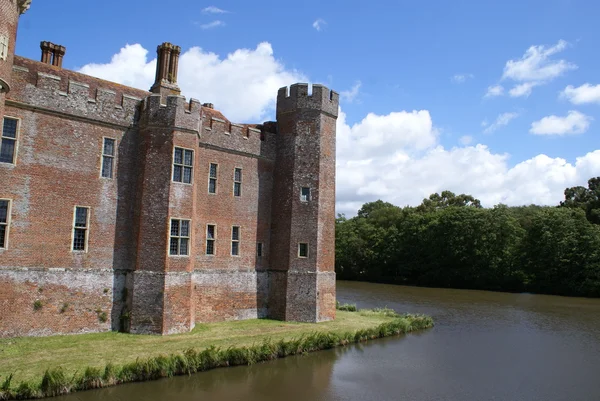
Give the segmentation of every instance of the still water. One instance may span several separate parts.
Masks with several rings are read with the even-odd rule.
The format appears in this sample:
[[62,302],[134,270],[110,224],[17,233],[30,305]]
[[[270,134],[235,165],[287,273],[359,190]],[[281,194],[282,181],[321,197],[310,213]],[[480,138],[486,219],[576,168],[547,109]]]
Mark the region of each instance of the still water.
[[434,316],[436,327],[421,333],[373,341],[366,344],[293,357],[247,367],[219,369],[190,376],[119,386],[107,389],[79,393],[53,399],[59,401],[135,400],[282,401],[309,400],[327,401],[356,400],[411,400],[420,401],[455,400],[600,401],[600,300],[524,294],[512,294],[475,291],[418,288],[364,283],[338,282],[338,300],[355,303],[361,308],[387,306],[400,312],[423,313]]

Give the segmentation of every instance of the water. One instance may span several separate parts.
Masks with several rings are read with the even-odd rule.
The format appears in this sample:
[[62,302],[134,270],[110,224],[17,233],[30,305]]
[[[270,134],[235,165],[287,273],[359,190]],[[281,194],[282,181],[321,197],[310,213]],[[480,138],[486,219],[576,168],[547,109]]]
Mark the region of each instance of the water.
[[473,291],[419,288],[361,283],[338,282],[338,300],[355,303],[360,307],[386,306],[401,312],[425,313],[434,317],[436,326],[428,331],[401,337],[378,340],[365,344],[289,358],[247,367],[219,369],[190,376],[157,381],[124,385],[102,390],[83,392],[54,399],[59,401],[134,400],[162,401],[167,400],[297,401],[304,400],[332,401],[361,400],[452,401],[484,400],[571,401],[600,400],[600,300],[524,294],[513,294]]

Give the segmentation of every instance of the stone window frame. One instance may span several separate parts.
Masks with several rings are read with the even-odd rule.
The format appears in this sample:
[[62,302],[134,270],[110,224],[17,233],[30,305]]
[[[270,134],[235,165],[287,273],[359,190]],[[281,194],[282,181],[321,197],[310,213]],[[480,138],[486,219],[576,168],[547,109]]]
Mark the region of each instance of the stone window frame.
[[[299,242],[298,245],[298,258],[308,258],[309,256],[309,243],[307,242]],[[301,255],[303,254],[302,249],[303,246],[305,246],[305,251],[306,251],[305,255]]]
[[[117,148],[117,139],[112,137],[102,136],[102,142],[101,146],[102,150],[100,163],[100,178],[112,180],[115,176],[115,172]],[[103,176],[104,170],[104,162],[105,158],[112,158],[111,169],[111,176]],[[113,155],[105,154],[105,145],[107,139],[113,141]]]
[[[187,185],[193,185],[194,167],[195,155],[194,149],[181,146],[175,146],[174,144],[172,155],[172,164],[171,180],[172,182]],[[182,163],[175,163],[175,154],[177,149],[182,149]],[[176,166],[181,167],[181,181],[176,181],[174,175]],[[191,152],[192,158],[191,165],[185,164],[185,152],[187,151]],[[185,168],[190,168],[190,183],[184,181],[185,173],[184,175]]]
[[[206,225],[205,236],[206,236],[205,243],[205,255],[208,256],[216,256],[217,252],[216,246],[217,234],[217,224],[213,223],[207,223]],[[209,238],[208,236],[209,232],[209,226],[212,226],[214,229],[213,238]],[[208,246],[210,240],[212,244],[212,253],[208,253]]]
[[[88,253],[89,249],[90,226],[91,206],[75,205],[73,209],[73,214],[71,234],[71,252],[76,253]],[[76,230],[81,230],[82,228],[85,232],[84,249],[75,249],[75,236]],[[77,210],[78,208],[87,209],[86,218],[86,224],[84,227],[78,226],[76,224]]]
[[264,254],[264,247],[263,242],[257,242],[257,249],[256,254],[257,258],[262,258]]
[[[311,201],[311,188],[307,186],[302,186],[300,189],[300,201],[304,203],[307,203]],[[307,193],[306,198],[303,192],[305,189],[309,192]]]
[[[14,146],[13,159],[12,163],[6,162],[0,162],[0,166],[16,166],[17,162],[19,146],[19,142],[21,126],[22,119],[15,116],[5,115],[2,119],[2,123],[0,127],[0,149],[1,151],[2,141],[5,138],[9,140],[13,140],[15,142]],[[4,119],[9,119],[17,121],[17,125],[15,133],[15,138],[4,137]]]
[[0,222],[0,226],[5,226],[4,243],[0,243],[0,251],[3,251],[8,249],[9,240],[9,236],[11,221],[11,217],[12,199],[6,198],[0,198],[0,201],[6,201],[8,202],[7,209],[7,213],[6,222]]
[[[240,257],[241,252],[240,247],[241,249],[241,226],[239,225],[232,225],[231,234],[231,240],[230,255],[233,257]],[[238,253],[234,254],[233,249],[234,251],[234,244],[237,244],[237,252]],[[234,238],[234,229],[237,228],[237,238],[238,239]]]
[[[219,163],[214,162],[210,162],[209,164],[208,175],[208,189],[207,187],[208,194],[212,195],[216,195],[218,192],[218,179]],[[215,173],[216,171],[214,178],[211,174],[211,169],[214,164],[215,166]],[[211,180],[214,180],[214,192],[211,192]]]
[[[236,197],[241,197],[242,191],[243,170],[241,167],[236,167],[234,168],[233,179],[233,196]],[[239,170],[239,180],[236,179],[236,174]],[[239,194],[236,194],[236,188],[239,188]]]
[[1,34],[0,35],[0,61],[6,61],[8,57],[9,47],[9,42],[10,40],[8,36]]
[[[192,242],[192,232],[193,228],[191,219],[187,218],[173,217],[169,217],[169,240],[167,244],[167,255],[170,257],[189,257],[191,253],[190,249]],[[181,222],[184,221],[188,223],[188,235],[186,236],[181,235]],[[171,243],[173,239],[177,239],[177,243],[178,245],[176,254],[171,253]],[[179,221],[179,226],[177,235],[173,235],[172,229],[174,220]],[[187,240],[187,253],[183,254],[181,252],[181,240]]]

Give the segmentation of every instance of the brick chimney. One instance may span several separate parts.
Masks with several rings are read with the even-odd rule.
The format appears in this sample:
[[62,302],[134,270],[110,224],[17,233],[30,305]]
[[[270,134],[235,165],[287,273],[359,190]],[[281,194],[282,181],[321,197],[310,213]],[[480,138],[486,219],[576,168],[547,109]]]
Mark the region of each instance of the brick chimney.
[[154,93],[160,93],[164,97],[168,95],[180,95],[181,91],[177,84],[177,79],[179,56],[181,52],[181,48],[170,43],[166,42],[157,47],[157,64],[155,81],[150,91]]
[[41,62],[43,63],[50,64],[62,68],[62,64],[63,58],[66,52],[66,48],[63,46],[54,44],[43,40],[40,44],[41,51],[42,49]]

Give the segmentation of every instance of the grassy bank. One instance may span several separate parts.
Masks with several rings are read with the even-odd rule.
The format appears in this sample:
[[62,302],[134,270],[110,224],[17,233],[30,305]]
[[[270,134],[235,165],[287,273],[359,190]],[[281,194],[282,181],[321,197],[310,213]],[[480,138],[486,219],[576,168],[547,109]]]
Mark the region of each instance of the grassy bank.
[[193,373],[219,367],[250,364],[349,344],[424,329],[433,326],[433,320],[427,316],[399,315],[389,309],[349,311],[354,308],[341,306],[335,321],[316,324],[285,322],[263,319],[198,325],[192,332],[178,335],[166,336],[146,336],[110,332],[106,333],[35,338],[0,339],[0,399],[14,399],[37,398],[137,381],[142,381]]

